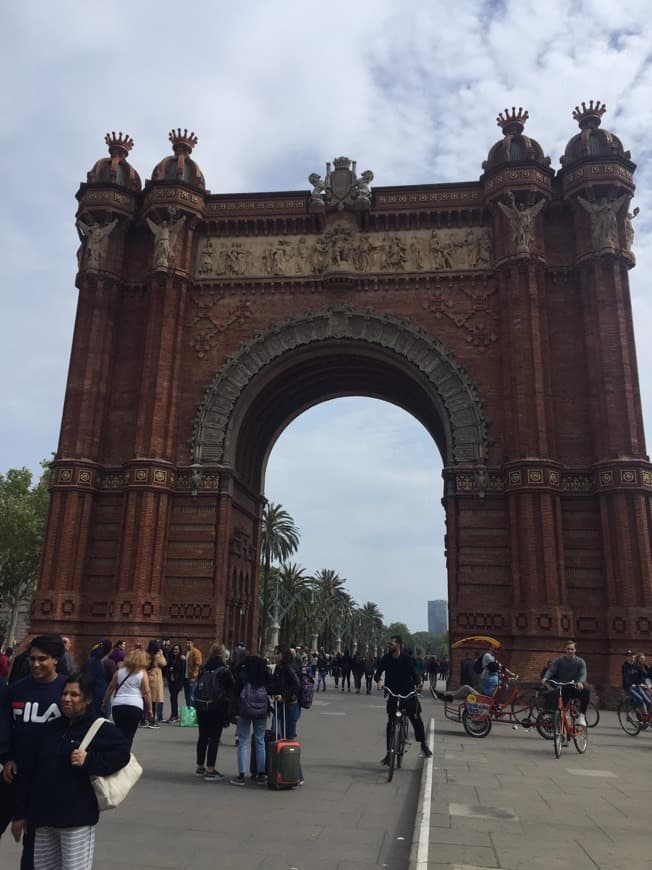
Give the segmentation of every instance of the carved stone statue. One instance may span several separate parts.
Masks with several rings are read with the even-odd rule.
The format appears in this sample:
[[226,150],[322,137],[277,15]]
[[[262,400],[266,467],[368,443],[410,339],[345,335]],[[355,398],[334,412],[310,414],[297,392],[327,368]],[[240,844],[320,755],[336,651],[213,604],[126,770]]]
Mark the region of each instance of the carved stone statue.
[[311,173],[308,178],[309,181],[312,186],[312,189],[310,197],[310,201],[314,204],[325,206],[324,196],[327,191],[327,186],[318,173]]
[[524,203],[516,204],[513,192],[509,192],[509,207],[498,201],[498,206],[509,221],[512,232],[512,240],[517,253],[530,253],[530,245],[534,238],[534,222],[537,215],[544,207],[546,203],[546,199],[541,199],[534,205],[528,208]]
[[80,238],[85,244],[85,264],[88,269],[99,269],[102,261],[105,255],[109,236],[118,222],[117,218],[105,225],[95,224],[86,224],[79,218],[77,222],[77,227]]
[[635,207],[632,213],[628,212],[625,219],[625,229],[626,249],[631,252],[634,240],[635,232],[634,227],[632,223],[639,213],[639,208]]
[[407,251],[405,243],[396,235],[391,235],[388,241],[385,250],[385,267],[396,270],[404,270],[407,259]]
[[241,243],[235,242],[225,249],[224,254],[224,273],[236,276],[244,274],[246,267],[246,253]]
[[374,177],[374,173],[370,170],[366,170],[361,173],[355,184],[355,195],[358,199],[371,200],[371,195],[370,184]]
[[213,243],[211,239],[208,239],[205,244],[201,252],[198,270],[201,274],[209,274],[213,272],[215,263]]
[[263,260],[265,272],[269,275],[277,276],[285,274],[287,265],[288,242],[280,239],[274,247],[268,247],[263,254]]
[[432,261],[432,267],[435,271],[448,269],[452,268],[450,245],[448,241],[444,239],[438,230],[433,229],[431,235],[430,246]]
[[617,248],[619,239],[618,230],[617,216],[624,203],[629,199],[629,194],[625,193],[615,200],[609,200],[605,195],[596,202],[591,202],[578,195],[577,200],[580,204],[590,215],[592,241],[594,250],[611,249]]
[[170,220],[165,219],[158,225],[147,216],[146,222],[154,237],[154,245],[153,264],[154,268],[160,268],[167,269],[170,261],[170,256],[174,248],[177,236],[185,221],[185,216],[180,217],[176,222],[172,223],[173,214],[171,210],[170,215]]

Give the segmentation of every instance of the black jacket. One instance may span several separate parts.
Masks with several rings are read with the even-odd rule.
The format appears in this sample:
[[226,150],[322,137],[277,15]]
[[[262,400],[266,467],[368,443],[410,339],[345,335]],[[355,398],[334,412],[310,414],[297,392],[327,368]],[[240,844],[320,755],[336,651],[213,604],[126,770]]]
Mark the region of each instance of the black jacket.
[[292,703],[298,700],[301,686],[299,677],[294,667],[290,664],[277,664],[272,677],[271,688],[270,690],[272,695],[280,695],[285,703]]
[[391,653],[387,653],[382,658],[374,676],[377,683],[384,671],[385,677],[384,683],[395,694],[407,695],[417,687],[417,679],[415,662],[412,657],[402,652],[396,659]]
[[24,818],[34,827],[48,826],[58,828],[79,827],[97,824],[99,816],[98,804],[89,777],[94,774],[104,776],[117,772],[129,762],[130,754],[129,744],[120,731],[111,723],[103,724],[88,748],[85,764],[81,767],[72,767],[70,760],[71,752],[78,747],[96,716],[91,712],[73,721],[62,717],[44,726],[35,734],[29,734],[30,745],[17,779],[16,808],[14,818]]

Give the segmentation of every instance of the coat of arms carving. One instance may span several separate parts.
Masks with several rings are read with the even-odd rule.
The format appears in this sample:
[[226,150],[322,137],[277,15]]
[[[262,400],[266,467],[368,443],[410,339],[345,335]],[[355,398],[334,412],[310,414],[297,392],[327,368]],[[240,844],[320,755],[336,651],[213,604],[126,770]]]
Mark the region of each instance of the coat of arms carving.
[[309,178],[312,188],[310,199],[311,206],[319,209],[327,207],[336,208],[341,211],[347,206],[364,210],[369,209],[371,205],[371,191],[370,186],[375,174],[370,170],[366,170],[358,177],[356,171],[356,162],[343,156],[334,159],[332,168],[330,162],[326,164],[326,174],[324,180],[318,173],[311,173]]

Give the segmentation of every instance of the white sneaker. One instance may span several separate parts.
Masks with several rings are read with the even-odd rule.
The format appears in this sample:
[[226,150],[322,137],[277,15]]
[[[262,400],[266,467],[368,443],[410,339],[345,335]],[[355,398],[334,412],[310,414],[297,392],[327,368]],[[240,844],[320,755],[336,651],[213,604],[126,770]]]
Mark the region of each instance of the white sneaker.
[[578,713],[576,717],[576,722],[574,723],[578,726],[585,728],[587,727],[587,724],[586,719],[584,714],[580,713]]

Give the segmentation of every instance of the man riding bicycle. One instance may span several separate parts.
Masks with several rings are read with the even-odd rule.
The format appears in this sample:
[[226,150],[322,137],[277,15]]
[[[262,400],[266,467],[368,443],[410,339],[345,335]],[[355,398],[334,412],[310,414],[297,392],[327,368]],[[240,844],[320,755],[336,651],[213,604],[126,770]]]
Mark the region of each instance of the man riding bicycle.
[[571,685],[563,686],[562,693],[563,704],[567,704],[570,698],[579,698],[580,706],[580,711],[576,719],[576,725],[583,727],[587,725],[585,716],[590,697],[590,689],[586,686],[587,670],[586,662],[576,655],[576,643],[570,640],[565,643],[565,654],[554,660],[545,671],[540,684],[545,687],[548,680],[554,680],[560,683],[575,682],[575,686]]
[[[374,675],[378,689],[382,685],[381,676],[385,674],[384,684],[395,694],[407,695],[415,691],[418,684],[415,662],[413,658],[402,651],[402,638],[398,635],[392,635],[389,641],[389,651],[382,657]],[[425,757],[433,755],[426,742],[425,729],[420,713],[420,706],[418,697],[414,695],[401,703],[412,724],[416,740],[420,743],[422,752]],[[387,765],[389,761],[389,756],[392,722],[399,700],[389,695],[387,701],[386,754],[381,763]]]

